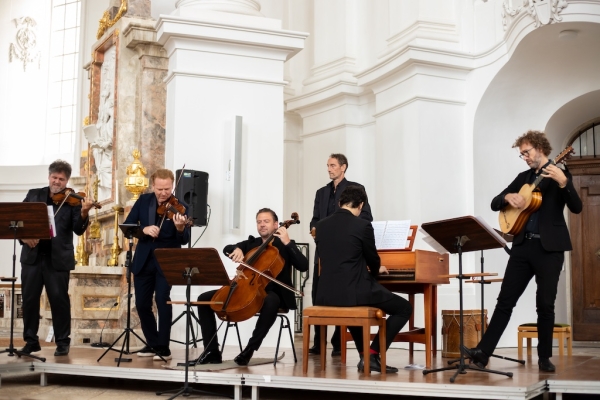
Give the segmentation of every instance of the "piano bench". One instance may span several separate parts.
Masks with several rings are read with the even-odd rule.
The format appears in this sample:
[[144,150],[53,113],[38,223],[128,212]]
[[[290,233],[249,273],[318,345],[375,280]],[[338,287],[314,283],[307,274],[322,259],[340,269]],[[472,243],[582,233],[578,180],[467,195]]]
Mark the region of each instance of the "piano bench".
[[[523,339],[526,339],[527,356],[532,356],[532,338],[538,338],[537,323],[526,323],[528,324],[523,324],[518,327],[518,358],[522,360],[523,349],[522,345],[523,343]],[[567,348],[567,352],[568,356],[572,356],[572,344],[571,329],[570,325],[566,324],[555,323],[553,330],[553,339],[558,339],[559,355],[564,356],[564,343],[566,340]]]
[[[385,341],[386,335],[385,313],[378,308],[361,306],[351,307],[311,306],[303,310],[303,374],[307,375],[310,340],[310,327],[314,325],[320,326],[321,331],[320,346],[321,370],[324,372],[326,363],[326,350],[325,346],[326,340],[325,327],[329,325],[340,326],[342,332],[345,332],[347,326],[357,326],[363,328],[363,347],[367,353],[370,346],[370,330],[371,326],[378,326],[380,333],[381,365],[386,365],[386,345]],[[370,375],[370,369],[368,353],[364,360],[364,370],[366,375]],[[341,345],[342,354],[346,353],[346,343],[342,340]],[[385,368],[383,368],[381,374],[385,375]]]

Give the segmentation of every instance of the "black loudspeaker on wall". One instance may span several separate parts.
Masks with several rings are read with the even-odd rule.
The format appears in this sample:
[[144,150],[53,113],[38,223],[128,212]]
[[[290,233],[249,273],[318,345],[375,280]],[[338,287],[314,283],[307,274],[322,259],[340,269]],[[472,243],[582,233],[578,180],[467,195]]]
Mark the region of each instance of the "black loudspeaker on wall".
[[181,170],[176,170],[176,180],[177,184],[175,196],[184,202],[189,206],[189,215],[193,218],[195,226],[206,226],[207,222],[207,208],[208,182],[209,174],[201,171],[187,170],[183,170],[183,175],[180,180]]

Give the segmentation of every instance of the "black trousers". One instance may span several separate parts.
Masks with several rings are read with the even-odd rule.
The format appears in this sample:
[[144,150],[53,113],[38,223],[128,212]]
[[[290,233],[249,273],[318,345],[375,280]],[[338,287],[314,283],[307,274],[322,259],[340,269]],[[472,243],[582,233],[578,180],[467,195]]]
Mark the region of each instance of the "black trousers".
[[70,303],[68,292],[70,271],[58,271],[53,268],[49,255],[39,254],[34,265],[22,263],[21,271],[23,308],[23,338],[27,344],[39,343],[38,331],[40,318],[40,298],[44,285],[50,305],[56,345],[70,345],[71,320]]
[[[312,296],[312,303],[315,304],[317,290],[318,286],[319,278],[319,267],[318,262],[314,264],[311,298]],[[331,343],[334,348],[339,349],[340,347],[340,338],[341,336],[340,331],[340,327],[336,326],[333,334],[331,338]],[[314,345],[318,348],[320,348],[320,326],[314,325]],[[318,255],[315,251],[315,260],[319,261],[318,260]],[[327,336],[327,326],[325,329],[325,333]]]
[[[262,342],[277,319],[277,314],[281,301],[280,297],[275,292],[268,292],[262,307],[254,330],[246,348],[257,351],[261,347]],[[217,329],[216,317],[210,305],[200,305],[198,308],[198,313],[205,351],[219,351],[219,346],[218,339],[216,335]],[[216,290],[203,293],[198,297],[198,301],[210,301]]]
[[564,252],[549,252],[544,250],[539,239],[526,239],[521,245],[513,246],[505,273],[495,309],[488,328],[478,346],[484,353],[491,355],[496,347],[510,319],[514,307],[533,276],[537,285],[536,299],[538,334],[538,357],[543,358],[550,358],[552,354],[552,338],[555,319],[555,302],[560,274],[564,260]]
[[[147,343],[151,347],[157,350],[169,349],[172,318],[172,305],[166,303],[170,300],[170,292],[171,288],[168,284],[164,275],[154,256],[150,256],[141,271],[134,276],[135,298],[135,304],[140,320],[141,327]],[[152,300],[154,294],[158,317],[158,325],[152,309]]]
[[[409,301],[395,294],[392,299],[381,303],[365,304],[361,304],[361,306],[367,306],[379,308],[389,315],[386,321],[386,349],[388,349],[396,335],[408,321],[412,313],[412,306]],[[362,327],[348,327],[359,353],[363,353],[363,334]],[[379,331],[372,341],[370,348],[378,353],[380,352],[379,337]]]

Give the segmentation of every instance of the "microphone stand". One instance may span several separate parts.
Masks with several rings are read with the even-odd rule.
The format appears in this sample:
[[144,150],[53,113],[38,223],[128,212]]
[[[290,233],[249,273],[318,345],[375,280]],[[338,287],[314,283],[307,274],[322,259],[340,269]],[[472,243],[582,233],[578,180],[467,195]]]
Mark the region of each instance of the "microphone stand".
[[113,308],[117,306],[120,303],[116,302],[111,306],[111,307],[104,322],[104,324],[101,330],[99,341],[100,342],[93,343],[92,342],[91,347],[101,348],[108,347],[110,343],[103,342],[102,339],[103,335],[103,331],[105,328],[109,318],[111,312]]
[[[138,232],[140,226],[136,225],[122,224],[119,226],[128,240],[129,242],[128,250],[126,254],[127,282],[128,289],[127,300],[127,312],[126,327],[124,330],[96,361],[99,362],[106,354],[109,350],[118,351],[113,348],[118,341],[124,336],[124,338],[120,352],[120,356],[115,358],[118,368],[121,362],[131,362],[132,358],[124,358],[123,354],[129,355],[135,353],[130,351],[130,335],[132,334],[146,346],[148,346],[147,342],[142,339],[131,327],[131,267],[133,243],[134,234]],[[165,362],[167,361],[158,353],[156,354]]]

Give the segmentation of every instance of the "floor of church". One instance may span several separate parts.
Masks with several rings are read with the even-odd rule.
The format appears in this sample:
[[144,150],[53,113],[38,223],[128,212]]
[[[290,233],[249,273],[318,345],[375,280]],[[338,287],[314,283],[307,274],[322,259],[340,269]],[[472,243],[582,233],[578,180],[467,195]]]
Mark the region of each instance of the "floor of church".
[[[342,365],[339,357],[331,358],[328,354],[326,371],[321,371],[319,357],[310,356],[307,376],[302,376],[301,341],[297,338],[298,363],[294,363],[291,348],[281,349],[287,354],[274,368],[272,363],[212,372],[190,373],[190,387],[208,392],[234,396],[233,386],[225,384],[229,378],[232,382],[244,375],[247,383],[241,390],[242,398],[250,398],[254,395],[250,386],[259,383],[259,399],[303,399],[320,400],[351,399],[405,400],[431,398],[516,398],[501,391],[521,387],[533,394],[544,380],[566,381],[597,382],[600,375],[600,347],[573,347],[573,357],[559,357],[557,348],[552,360],[557,366],[556,374],[541,374],[537,368],[537,356],[527,357],[525,366],[505,360],[492,358],[488,368],[514,373],[513,378],[470,370],[458,376],[454,384],[448,381],[455,371],[448,371],[423,375],[421,370],[407,370],[402,367],[409,364],[424,364],[424,351],[416,351],[411,361],[407,350],[391,349],[388,353],[388,364],[400,367],[399,374],[389,374],[386,379],[376,372],[369,378],[357,372],[358,355],[349,348],[347,365]],[[29,358],[9,357],[7,353],[0,354],[0,399],[44,400],[49,399],[126,399],[130,400],[168,398],[168,396],[157,397],[155,392],[182,388],[183,382],[180,375],[174,378],[164,368],[165,363],[131,355],[132,362],[123,363],[117,368],[114,359],[118,353],[109,352],[100,362],[96,361],[102,353],[101,349],[86,347],[73,347],[69,356],[54,358],[54,345],[44,347],[38,355],[47,358],[44,368],[51,372],[55,368],[58,373],[47,372],[47,386],[40,386],[40,366],[34,371],[12,369],[16,366],[40,365]],[[600,395],[600,390],[595,394],[563,394],[562,399],[595,399]],[[184,348],[174,348],[170,366],[185,359]],[[234,346],[226,346],[223,359],[232,359],[240,350]],[[516,348],[498,349],[497,355],[516,358]],[[254,357],[273,357],[274,348],[261,348]],[[434,367],[445,367],[448,360],[439,354],[434,359]],[[209,394],[193,395],[193,398],[215,399],[224,398]],[[190,358],[198,357],[200,349],[191,348]],[[212,381],[220,384],[195,383]],[[15,348],[23,344],[15,340]],[[536,394],[533,398],[542,398],[543,394]],[[134,379],[138,373],[142,379]]]

